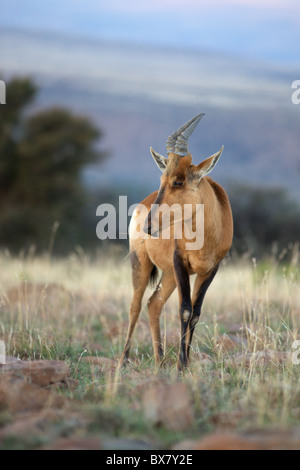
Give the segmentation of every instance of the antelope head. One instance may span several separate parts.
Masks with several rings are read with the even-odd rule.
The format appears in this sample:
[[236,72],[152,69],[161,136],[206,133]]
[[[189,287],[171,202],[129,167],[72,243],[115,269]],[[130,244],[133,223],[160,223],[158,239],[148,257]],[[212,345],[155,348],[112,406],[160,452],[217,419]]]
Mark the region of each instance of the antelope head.
[[[214,169],[223,151],[224,146],[216,153],[203,161],[198,165],[192,165],[192,157],[188,150],[188,142],[189,138],[204,115],[203,113],[196,116],[181,127],[170,136],[166,143],[168,158],[161,155],[151,148],[150,149],[151,154],[156,164],[162,172],[161,183],[155,203],[155,207],[165,204],[169,206],[176,204],[184,205],[192,203],[196,193],[199,189],[202,179],[210,173]],[[154,216],[154,212],[150,211],[145,223],[144,230],[146,233],[151,234],[151,220]]]

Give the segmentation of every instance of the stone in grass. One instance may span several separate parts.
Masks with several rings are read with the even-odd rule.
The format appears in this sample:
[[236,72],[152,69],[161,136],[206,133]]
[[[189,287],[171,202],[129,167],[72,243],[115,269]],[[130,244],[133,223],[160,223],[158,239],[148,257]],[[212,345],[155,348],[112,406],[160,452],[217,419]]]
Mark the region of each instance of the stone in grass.
[[96,438],[88,437],[71,437],[67,438],[62,438],[55,441],[47,445],[39,450],[61,450],[68,451],[73,450],[71,451],[88,450],[102,450],[102,445],[100,440]]
[[50,391],[28,382],[22,377],[16,377],[9,374],[0,375],[0,409],[9,411],[13,413],[28,411],[36,411],[49,408],[63,408],[66,404],[66,400],[62,397],[55,394]]
[[60,361],[43,360],[37,361],[27,361],[15,360],[15,358],[9,358],[6,364],[0,367],[0,377],[7,374],[11,377],[23,377],[32,383],[40,387],[43,387],[65,381],[70,375],[69,367],[64,362]]
[[255,450],[300,450],[300,429],[294,429],[286,431],[274,431],[276,432],[266,431],[246,433],[239,434],[235,433],[223,433],[217,432],[194,441],[184,441],[175,445],[172,450]]
[[179,443],[174,446],[172,450],[239,450],[260,450],[261,448],[255,441],[251,441],[238,435],[232,434],[225,434],[220,432],[207,436],[195,441],[191,440],[187,440]]
[[183,383],[167,384],[163,382],[159,382],[154,385],[150,385],[143,395],[142,400],[142,404],[145,417],[150,422],[155,425],[163,425],[168,429],[174,431],[181,431],[189,429],[190,427],[194,425],[194,411],[191,402],[187,386]]
[[124,437],[116,438],[112,437],[108,437],[102,436],[102,442],[103,450],[107,450],[109,451],[117,449],[120,451],[125,451],[134,450],[138,451],[151,450],[158,448],[156,445],[142,438],[138,439],[132,439]]
[[27,448],[33,445],[35,447],[52,443],[52,441],[60,440],[63,437],[68,436],[76,438],[86,433],[86,429],[89,422],[87,418],[79,412],[68,409],[46,408],[39,411],[22,412],[15,415],[13,420],[0,429],[0,446],[5,447],[7,442],[18,442],[23,448]]
[[26,438],[28,435],[32,436],[36,435],[40,436],[48,432],[51,427],[52,426],[62,421],[63,417],[61,410],[52,410],[48,409],[48,410],[25,412],[19,413],[15,418],[15,419],[4,426],[0,430],[0,441],[7,439],[14,436],[15,437]]

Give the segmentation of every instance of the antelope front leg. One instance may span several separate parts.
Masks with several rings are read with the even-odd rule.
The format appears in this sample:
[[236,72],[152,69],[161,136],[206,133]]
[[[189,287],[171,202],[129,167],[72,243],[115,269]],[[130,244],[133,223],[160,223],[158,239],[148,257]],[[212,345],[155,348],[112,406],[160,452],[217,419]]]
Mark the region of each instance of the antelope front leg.
[[189,358],[192,340],[195,328],[199,320],[201,313],[202,306],[206,293],[216,274],[218,270],[219,266],[218,264],[212,271],[209,275],[204,277],[198,274],[195,281],[194,288],[192,303],[193,303],[193,313],[190,321],[189,328],[189,333],[187,355],[189,360]]
[[181,337],[179,357],[178,364],[178,370],[180,371],[187,366],[188,359],[187,352],[187,348],[188,344],[187,339],[187,334],[189,326],[189,322],[192,314],[192,307],[190,287],[190,283],[188,271],[185,265],[181,254],[179,250],[175,248],[174,257],[174,266],[175,276],[177,284],[179,296],[179,313],[181,324]]
[[172,272],[170,273],[163,273],[161,280],[157,286],[155,291],[148,301],[149,319],[154,351],[155,357],[156,366],[161,367],[164,354],[161,342],[160,331],[160,324],[159,324],[162,308],[164,304],[170,296],[176,287],[176,283]]

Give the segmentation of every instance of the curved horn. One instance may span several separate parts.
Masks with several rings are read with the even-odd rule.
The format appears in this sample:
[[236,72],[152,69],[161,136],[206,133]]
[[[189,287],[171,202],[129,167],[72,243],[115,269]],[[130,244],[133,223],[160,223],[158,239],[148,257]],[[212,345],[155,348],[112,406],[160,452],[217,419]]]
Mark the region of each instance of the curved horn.
[[188,140],[191,135],[198,124],[204,115],[204,113],[201,113],[189,121],[172,134],[168,139],[166,144],[168,153],[174,153],[182,157],[188,154]]

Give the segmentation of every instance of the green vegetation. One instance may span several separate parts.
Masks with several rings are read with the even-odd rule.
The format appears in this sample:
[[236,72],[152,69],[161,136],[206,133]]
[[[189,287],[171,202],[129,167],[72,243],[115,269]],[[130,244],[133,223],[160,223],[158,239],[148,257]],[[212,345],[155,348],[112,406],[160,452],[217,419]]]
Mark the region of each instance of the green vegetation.
[[[119,374],[111,364],[90,364],[85,361],[86,357],[118,359],[124,345],[131,294],[129,263],[111,253],[108,258],[101,255],[91,261],[87,255],[73,253],[69,258],[50,262],[48,257],[26,257],[22,259],[1,254],[1,264],[7,266],[1,282],[1,333],[7,344],[9,354],[25,359],[49,359],[67,361],[76,387],[59,392],[75,401],[74,406],[90,418],[85,433],[89,436],[97,436],[101,439],[138,439],[158,448],[167,448],[184,439],[194,439],[214,430],[241,430],[289,428],[298,422],[300,403],[300,367],[292,364],[292,342],[299,337],[299,285],[295,280],[299,274],[298,264],[291,264],[288,271],[273,261],[261,277],[261,266],[227,260],[208,293],[193,347],[192,362],[183,379],[192,398],[192,407],[195,418],[194,424],[186,431],[171,430],[163,424],[158,426],[146,420],[143,405],[143,395],[153,381],[160,379],[169,384],[177,383],[176,366],[179,328],[177,294],[172,295],[162,316],[161,324],[167,354],[166,367],[160,374],[155,368],[145,303],[134,339],[130,365]],[[35,436],[27,436],[27,441],[18,440],[12,447],[39,447]],[[51,430],[50,440],[71,432],[65,423]]]
[[57,230],[60,225],[56,248],[62,250],[87,241],[86,216],[88,209],[88,196],[81,182],[81,173],[84,166],[95,161],[101,162],[105,155],[96,149],[96,144],[101,137],[101,133],[86,117],[75,115],[66,109],[58,108],[51,108],[28,113],[28,107],[33,101],[37,93],[36,85],[29,79],[16,79],[7,82],[7,105],[0,107],[0,118],[1,122],[0,137],[0,244],[17,251],[35,244],[38,250],[46,250],[52,233]]

